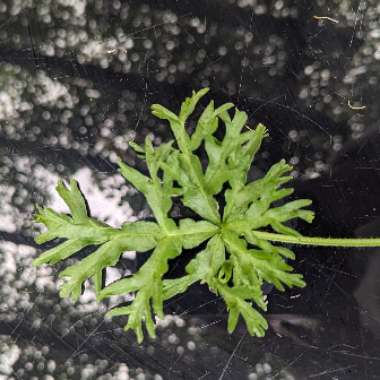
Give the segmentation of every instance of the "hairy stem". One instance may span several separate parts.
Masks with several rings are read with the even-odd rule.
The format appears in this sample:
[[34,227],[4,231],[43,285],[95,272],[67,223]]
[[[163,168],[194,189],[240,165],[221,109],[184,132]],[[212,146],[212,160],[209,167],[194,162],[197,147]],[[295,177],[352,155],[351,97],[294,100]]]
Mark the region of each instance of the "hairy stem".
[[298,236],[292,236],[274,233],[265,232],[261,231],[253,231],[254,235],[261,239],[269,240],[269,241],[286,243],[303,245],[318,246],[343,247],[349,248],[360,247],[380,247],[380,238],[339,238]]

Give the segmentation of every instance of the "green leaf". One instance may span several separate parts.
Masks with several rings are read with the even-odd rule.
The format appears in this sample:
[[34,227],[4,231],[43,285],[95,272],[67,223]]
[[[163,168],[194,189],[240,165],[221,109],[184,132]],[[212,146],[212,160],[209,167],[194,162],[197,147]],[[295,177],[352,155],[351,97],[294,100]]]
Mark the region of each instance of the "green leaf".
[[235,110],[235,114],[233,119],[231,120],[227,111],[223,110],[219,115],[226,124],[226,131],[225,136],[222,142],[218,141],[214,136],[207,136],[205,144],[205,148],[208,155],[209,161],[205,176],[208,190],[212,195],[220,192],[224,183],[236,176],[235,170],[241,170],[237,164],[236,155],[243,153],[242,144],[244,144],[248,141],[241,139],[240,132],[245,125],[247,120],[247,114],[236,109]]
[[60,273],[60,277],[66,278],[66,282],[61,289],[61,293],[63,297],[67,297],[71,296],[74,300],[78,298],[80,294],[78,290],[82,288],[84,282],[92,277],[95,281],[97,295],[101,289],[100,285],[102,278],[102,273],[105,268],[113,266],[118,262],[122,253],[126,251],[133,251],[144,252],[152,249],[158,244],[156,240],[160,233],[159,227],[155,223],[149,222],[136,222],[125,225],[118,237],[107,242],[100,247],[94,252],[83,259],[81,261],[70,266]]
[[120,161],[119,160],[118,166],[119,164],[120,171],[124,178],[128,180],[136,189],[145,194],[146,193],[148,188],[151,183],[151,180],[146,176],[142,174],[137,170],[131,167]]
[[160,119],[177,122],[178,121],[178,117],[172,112],[163,106],[158,104],[153,104],[151,107],[152,114],[158,118]]
[[296,286],[301,287],[305,286],[302,275],[291,273],[292,267],[286,263],[281,254],[276,252],[274,247],[272,246],[270,251],[248,249],[246,241],[238,237],[239,236],[231,231],[224,231],[223,235],[223,239],[229,252],[234,256],[239,264],[243,269],[241,275],[247,276],[247,282],[256,285],[252,280],[256,277],[250,277],[250,271],[255,270],[259,277],[260,277],[265,281],[274,285],[279,291],[284,291],[284,284],[289,287]]
[[256,154],[261,146],[263,139],[268,136],[267,130],[265,126],[259,123],[255,129],[245,133],[241,137],[241,142],[242,144],[241,149],[236,149],[231,158],[229,163],[230,169],[236,170],[233,176],[230,177],[229,180],[231,187],[233,188],[237,185],[242,185],[246,183],[247,179],[248,172],[250,168]]
[[[143,339],[142,326],[144,321],[150,337],[155,337],[154,324],[151,318],[152,311],[161,318],[163,318],[163,302],[164,298],[163,289],[163,275],[168,271],[168,261],[178,256],[181,252],[181,244],[173,238],[165,238],[159,241],[151,256],[135,275],[119,280],[111,284],[102,290],[99,295],[99,300],[113,295],[127,294],[133,292],[137,292],[135,298],[129,306],[123,309],[124,313],[129,316],[126,330],[133,329],[135,332],[139,341]],[[120,315],[120,309],[117,314]]]
[[133,141],[129,141],[128,143],[131,148],[135,151],[136,155],[140,158],[144,158],[145,156],[145,152],[144,148]]
[[71,239],[73,240],[68,240],[61,244],[53,248],[46,251],[33,261],[33,266],[38,266],[42,264],[54,264],[69,257],[75,253],[79,251],[88,245],[88,243],[79,239]]
[[218,210],[219,207],[217,202],[213,196],[207,193],[202,168],[198,157],[192,155],[190,152],[188,156],[182,153],[178,152],[176,154],[172,154],[168,157],[168,161],[161,166],[165,173],[168,173],[171,180],[176,180],[181,187],[180,195],[181,195],[182,204],[191,209],[204,219],[205,219],[217,225],[220,221],[220,216]]
[[145,144],[146,159],[151,176],[151,178],[147,177],[136,170],[121,162],[119,162],[120,171],[123,176],[136,187],[139,191],[143,193],[159,225],[167,232],[176,226],[169,218],[167,214],[172,205],[171,195],[165,192],[165,187],[161,184],[160,179],[156,176],[159,168],[156,159],[158,159],[156,152],[153,148],[151,142],[147,137]]
[[63,181],[59,181],[56,189],[58,193],[68,206],[69,208],[74,222],[79,224],[80,223],[86,222],[88,216],[87,211],[86,204],[81,192],[80,193],[78,182],[74,179],[70,179],[70,187],[66,186]]
[[[255,157],[267,133],[267,129],[260,123],[254,129],[247,126],[248,115],[236,108],[230,115],[233,104],[227,103],[217,107],[211,100],[198,118],[194,132],[190,137],[186,127],[188,119],[194,114],[196,107],[209,89],[194,92],[182,104],[178,115],[161,105],[152,105],[152,114],[169,123],[174,139],[156,146],[148,136],[143,146],[130,142],[131,147],[146,166],[145,174],[123,162],[119,163],[121,175],[145,196],[155,221],[126,222],[119,228],[114,228],[91,217],[77,181],[71,180],[69,186],[60,180],[56,190],[68,206],[70,214],[60,213],[50,208],[38,208],[35,220],[47,228],[34,239],[40,244],[60,238],[55,247],[44,252],[34,261],[34,265],[53,264],[66,259],[88,246],[93,252],[64,269],[59,275],[65,279],[59,294],[63,297],[79,298],[87,280],[93,281],[98,300],[115,295],[132,295],[133,299],[128,306],[115,307],[108,316],[127,316],[126,330],[134,330],[139,343],[144,339],[144,328],[152,339],[156,336],[155,319],[164,317],[164,301],[184,292],[196,282],[204,283],[225,302],[228,314],[228,332],[234,332],[241,316],[250,335],[263,336],[269,324],[258,310],[267,311],[267,301],[262,289],[264,283],[271,283],[280,291],[293,286],[304,287],[305,283],[301,275],[293,272],[290,261],[296,258],[290,249],[269,241],[295,242],[307,239],[286,223],[293,219],[300,219],[311,223],[315,214],[306,208],[312,203],[304,199],[284,201],[294,190],[283,186],[290,180],[292,167],[282,160],[274,165],[259,179],[247,183],[248,174]],[[123,252],[132,250],[139,252],[150,251],[148,259],[136,272],[103,288],[103,275],[106,268],[117,265]],[[179,256],[183,250],[197,248],[204,245],[185,267],[183,277],[171,279],[164,278],[169,269],[169,261]],[[173,197],[177,204],[194,212],[200,220],[186,218],[172,219]],[[223,138],[219,139],[218,129],[222,123],[225,128]],[[198,155],[203,146],[207,157]],[[219,209],[221,204],[224,196],[224,210]]]
[[180,220],[179,231],[182,240],[182,244],[185,249],[190,249],[195,247],[199,245],[204,241],[211,237],[217,232],[219,228],[215,225],[206,221],[197,221],[187,218]]
[[72,222],[72,219],[64,214],[58,213],[53,210],[49,208],[39,208],[38,212],[35,216],[35,221],[39,223],[45,224],[48,230],[35,237],[36,243],[41,244],[46,243],[44,242],[50,241],[62,235],[63,231],[60,231],[62,226],[66,226]]
[[192,92],[192,96],[185,99],[181,106],[180,114],[179,115],[179,119],[183,122],[192,114],[196,106],[199,101],[209,90],[208,88],[205,88],[198,91],[199,92],[194,91]]
[[58,238],[66,240],[55,247],[46,251],[33,261],[33,265],[54,264],[71,256],[87,246],[102,244],[118,234],[119,230],[115,229],[88,216],[84,199],[75,180],[72,180],[70,189],[65,186],[63,182],[60,181],[57,186],[57,190],[73,214],[70,216],[56,212],[49,208],[39,208],[35,218],[36,221],[43,224],[47,227],[46,231],[35,237],[35,241],[39,244]]
[[292,193],[293,189],[279,189],[280,186],[292,179],[292,177],[283,175],[290,171],[291,167],[283,160],[272,166],[263,178],[257,180],[244,185],[230,183],[233,189],[225,191],[226,205],[224,216],[224,220],[227,221],[245,218],[249,207],[251,215],[249,218],[250,222],[257,223],[257,227],[263,226],[261,215],[269,208],[272,203],[285,197]]
[[191,138],[191,150],[193,151],[199,148],[203,140],[210,136],[217,130],[219,121],[218,116],[234,107],[232,103],[227,103],[219,107],[215,110],[213,101],[211,101],[202,114],[199,119],[195,130]]
[[218,212],[218,204],[216,200],[211,196],[205,196],[201,193],[197,187],[189,187],[184,191],[182,199],[182,203],[189,208],[205,219],[215,224],[219,224],[220,218]]
[[157,224],[153,222],[137,221],[138,222],[127,223],[122,226],[121,229],[118,240],[122,246],[128,247],[128,250],[134,250],[140,252],[144,252],[153,249],[156,245],[157,242],[161,237],[162,232],[160,228]]
[[227,286],[217,282],[216,288],[221,295],[226,303],[229,314],[228,323],[228,332],[231,333],[235,330],[238,320],[240,314],[245,321],[249,334],[261,337],[265,335],[265,332],[268,327],[267,322],[263,316],[253,308],[251,303],[246,300],[246,294],[237,288],[230,288]]
[[[199,157],[193,154],[191,148],[191,140],[185,129],[185,123],[186,119],[193,111],[200,98],[206,94],[207,88],[198,92],[193,92],[192,97],[186,99],[181,108],[180,115],[178,119],[171,117],[167,119],[173,132],[179,151],[167,155],[167,162],[163,161],[160,165],[162,169],[168,173],[170,180],[175,180],[182,186],[183,204],[196,212],[202,217],[216,224],[220,222],[220,216],[218,212],[218,204],[211,194],[207,193],[205,179]],[[157,112],[157,106],[153,109]],[[172,167],[168,165],[169,160]]]
[[195,276],[191,275],[187,275],[182,277],[174,279],[167,279],[163,281],[163,298],[166,300],[172,298],[177,295],[185,292],[188,288],[188,287],[199,280],[200,279]]
[[208,277],[212,277],[216,275],[223,264],[225,260],[225,252],[223,243],[221,239],[220,235],[214,235],[209,241],[205,249],[197,254],[197,255],[186,267],[186,272],[194,276],[203,281],[208,281]]

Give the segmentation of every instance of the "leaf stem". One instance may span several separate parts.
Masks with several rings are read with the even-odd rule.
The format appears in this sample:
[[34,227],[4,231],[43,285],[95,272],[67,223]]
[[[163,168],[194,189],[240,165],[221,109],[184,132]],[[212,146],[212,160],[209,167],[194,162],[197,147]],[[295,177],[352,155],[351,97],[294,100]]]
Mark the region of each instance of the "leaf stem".
[[350,248],[361,247],[365,248],[376,247],[380,247],[380,238],[339,238],[319,237],[297,236],[293,236],[280,234],[261,231],[253,231],[254,235],[261,239],[277,242],[302,245],[318,246],[341,247]]

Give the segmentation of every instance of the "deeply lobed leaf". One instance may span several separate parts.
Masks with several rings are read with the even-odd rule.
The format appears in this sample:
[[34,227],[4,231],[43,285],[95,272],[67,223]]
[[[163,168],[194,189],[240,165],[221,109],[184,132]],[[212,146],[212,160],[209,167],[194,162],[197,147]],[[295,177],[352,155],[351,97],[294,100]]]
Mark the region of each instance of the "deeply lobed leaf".
[[[212,100],[201,114],[191,137],[187,131],[187,121],[209,89],[203,89],[186,98],[177,114],[161,105],[152,105],[152,114],[168,123],[175,139],[155,147],[150,138],[146,138],[144,145],[130,144],[138,157],[146,161],[147,175],[119,161],[120,172],[126,180],[144,195],[156,222],[140,221],[113,228],[89,216],[84,198],[76,181],[71,179],[69,186],[60,181],[56,189],[69,208],[70,216],[47,208],[39,209],[35,219],[48,228],[35,239],[40,244],[57,238],[65,240],[35,259],[35,265],[62,261],[88,246],[95,246],[95,250],[80,261],[66,268],[59,275],[65,279],[60,295],[78,299],[86,280],[92,279],[99,299],[117,295],[134,294],[130,305],[117,307],[109,312],[110,316],[127,315],[126,330],[133,329],[140,343],[144,336],[144,324],[150,337],[155,337],[155,316],[162,318],[164,301],[186,291],[195,282],[207,284],[210,290],[222,297],[228,310],[228,332],[234,331],[241,316],[251,335],[262,336],[269,325],[257,308],[265,312],[267,308],[267,301],[262,289],[263,283],[271,283],[281,292],[287,287],[305,285],[301,275],[294,273],[289,261],[296,257],[290,249],[270,243],[258,233],[263,228],[289,236],[299,236],[298,232],[286,223],[293,219],[301,219],[310,223],[315,215],[308,209],[310,200],[294,200],[284,203],[282,199],[292,194],[293,189],[281,187],[291,180],[291,167],[283,160],[272,166],[262,178],[247,183],[248,174],[255,156],[267,134],[267,129],[260,123],[254,130],[246,126],[248,118],[246,113],[236,108],[231,118],[230,111],[234,104],[228,103],[216,107]],[[125,250],[151,251],[149,258],[138,271],[103,288],[103,272],[107,267],[116,265]],[[205,247],[185,266],[185,276],[174,279],[165,279],[169,263],[185,250],[195,248],[206,241]],[[200,220],[187,218],[176,221],[170,216],[174,197],[195,213]],[[222,140],[215,135],[221,123],[226,126]],[[207,156],[207,166],[200,154],[202,146]],[[225,204],[222,210],[217,199],[224,197]]]

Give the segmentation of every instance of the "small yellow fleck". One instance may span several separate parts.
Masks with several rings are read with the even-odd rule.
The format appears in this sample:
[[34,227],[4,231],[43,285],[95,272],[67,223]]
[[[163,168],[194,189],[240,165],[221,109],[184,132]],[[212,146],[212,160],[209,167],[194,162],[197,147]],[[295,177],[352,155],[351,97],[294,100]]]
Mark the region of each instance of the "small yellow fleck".
[[365,110],[367,107],[364,105],[360,106],[356,106],[352,105],[351,101],[349,99],[347,103],[349,107],[349,108],[353,110]]
[[314,19],[319,20],[326,20],[334,23],[338,23],[340,22],[336,19],[326,16],[315,16],[317,15],[313,16]]

